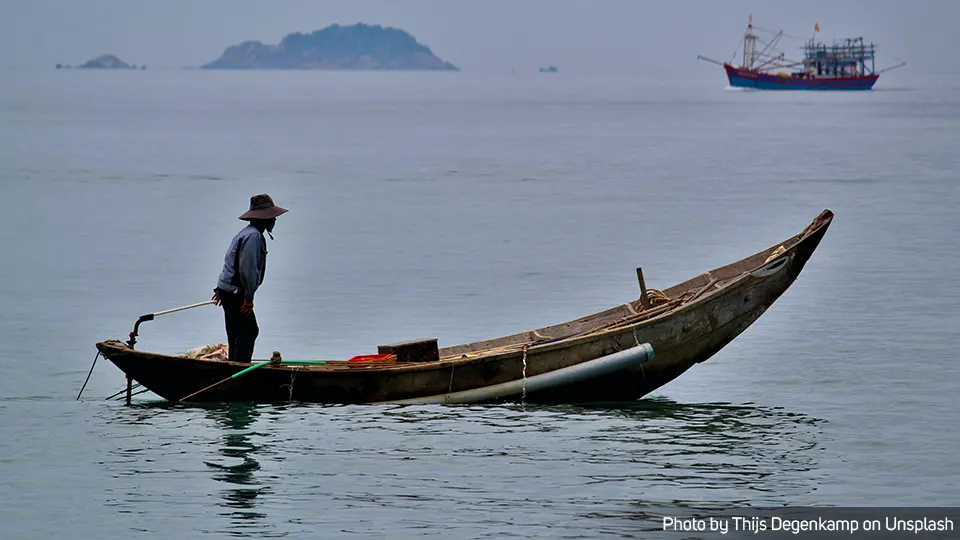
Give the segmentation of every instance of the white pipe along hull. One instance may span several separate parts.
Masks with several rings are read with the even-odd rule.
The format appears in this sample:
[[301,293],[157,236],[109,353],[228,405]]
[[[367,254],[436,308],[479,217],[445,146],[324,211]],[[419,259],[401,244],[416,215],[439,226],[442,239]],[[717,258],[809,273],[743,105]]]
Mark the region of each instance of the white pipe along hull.
[[525,392],[532,393],[565,385],[577,383],[627,370],[655,359],[652,344],[644,343],[634,347],[578,364],[527,378],[508,382],[480,388],[445,394],[401,400],[383,402],[379,404],[468,404],[494,401],[512,396],[518,396]]

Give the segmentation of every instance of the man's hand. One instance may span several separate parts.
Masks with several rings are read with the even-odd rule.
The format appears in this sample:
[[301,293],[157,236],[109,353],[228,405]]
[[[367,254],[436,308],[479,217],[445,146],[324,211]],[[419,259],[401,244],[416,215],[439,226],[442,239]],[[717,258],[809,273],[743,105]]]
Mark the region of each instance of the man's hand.
[[221,300],[219,294],[219,292],[216,288],[212,297],[211,300],[214,301],[214,305],[219,306],[221,305]]
[[252,313],[254,307],[254,303],[251,301],[244,299],[243,305],[242,305],[240,309],[241,313],[247,314]]

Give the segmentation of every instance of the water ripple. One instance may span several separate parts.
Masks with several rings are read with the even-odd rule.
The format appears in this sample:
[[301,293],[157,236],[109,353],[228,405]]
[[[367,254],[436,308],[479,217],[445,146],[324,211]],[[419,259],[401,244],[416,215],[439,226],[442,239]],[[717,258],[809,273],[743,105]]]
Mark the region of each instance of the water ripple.
[[[822,420],[776,408],[721,404],[681,404],[665,400],[646,400],[630,406],[346,406],[234,404],[199,408],[152,402],[125,407],[110,403],[99,410],[102,439],[97,464],[103,472],[101,502],[115,511],[135,515],[142,531],[162,531],[162,516],[190,516],[194,529],[237,537],[297,536],[321,529],[330,535],[525,536],[594,535],[598,531],[626,537],[636,532],[636,508],[690,501],[785,503],[816,488],[820,480],[817,469]],[[456,523],[444,518],[456,512]]]

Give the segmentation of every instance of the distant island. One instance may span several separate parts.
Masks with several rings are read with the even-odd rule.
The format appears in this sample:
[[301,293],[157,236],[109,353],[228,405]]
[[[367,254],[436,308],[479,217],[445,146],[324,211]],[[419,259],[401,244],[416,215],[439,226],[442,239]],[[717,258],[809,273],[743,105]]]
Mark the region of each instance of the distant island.
[[204,69],[318,69],[361,70],[459,70],[456,66],[435,56],[429,48],[421,44],[411,35],[400,29],[359,23],[349,26],[333,25],[308,34],[294,33],[286,35],[278,45],[267,45],[257,41],[250,41],[228,47],[218,59],[200,67]]
[[[135,65],[127,64],[114,55],[110,54],[104,54],[88,61],[76,67],[82,69],[146,69],[146,66],[140,66],[139,68]],[[61,64],[56,64],[56,69],[70,69],[72,66]]]
[[539,72],[544,73],[555,73],[559,70],[555,66],[552,65],[548,66],[539,68]]

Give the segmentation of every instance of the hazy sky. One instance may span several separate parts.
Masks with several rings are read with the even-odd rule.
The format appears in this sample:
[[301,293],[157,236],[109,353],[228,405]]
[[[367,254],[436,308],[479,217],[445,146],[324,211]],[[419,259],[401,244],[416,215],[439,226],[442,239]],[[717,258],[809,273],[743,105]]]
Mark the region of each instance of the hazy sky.
[[[440,57],[470,71],[529,69],[553,63],[563,70],[623,71],[696,69],[696,54],[729,61],[752,12],[756,26],[807,36],[818,21],[825,39],[862,35],[878,44],[880,52],[901,58],[920,71],[959,71],[956,52],[960,44],[960,0],[650,0],[161,0],[0,0],[0,67],[48,67],[57,63],[78,64],[102,53],[114,53],[127,62],[154,68],[194,66],[214,60],[229,45],[252,39],[274,44],[291,31],[309,32],[334,23],[349,24],[357,22],[394,26],[408,31]],[[795,54],[799,41],[790,41],[783,50]],[[878,63],[878,68],[895,62],[889,57]]]

